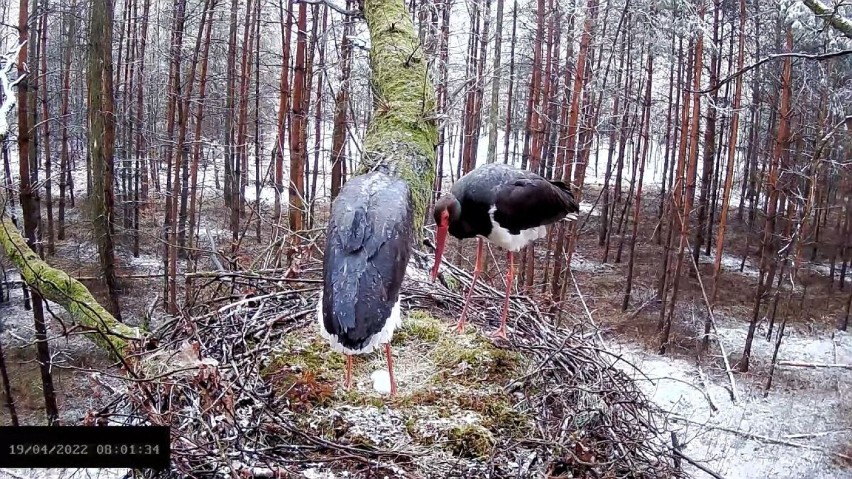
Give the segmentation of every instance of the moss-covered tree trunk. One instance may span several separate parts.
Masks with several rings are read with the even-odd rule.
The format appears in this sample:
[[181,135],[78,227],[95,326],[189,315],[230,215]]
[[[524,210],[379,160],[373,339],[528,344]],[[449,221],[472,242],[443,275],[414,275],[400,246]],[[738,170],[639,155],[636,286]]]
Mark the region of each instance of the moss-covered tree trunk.
[[129,351],[129,340],[141,338],[142,332],[137,328],[131,327],[119,322],[104,308],[98,303],[84,285],[64,272],[49,265],[27,246],[26,241],[8,217],[3,217],[0,221],[0,245],[8,258],[20,269],[22,279],[45,299],[57,303],[65,309],[75,323],[90,331],[86,336],[96,344],[115,358],[125,356]]
[[435,152],[437,137],[434,90],[427,74],[427,63],[417,35],[403,0],[364,0],[364,13],[371,36],[371,49],[372,85],[374,100],[374,114],[364,139],[364,157],[358,173],[363,174],[381,165],[386,166],[390,172],[408,182],[414,203],[414,230],[421,236],[434,178]]

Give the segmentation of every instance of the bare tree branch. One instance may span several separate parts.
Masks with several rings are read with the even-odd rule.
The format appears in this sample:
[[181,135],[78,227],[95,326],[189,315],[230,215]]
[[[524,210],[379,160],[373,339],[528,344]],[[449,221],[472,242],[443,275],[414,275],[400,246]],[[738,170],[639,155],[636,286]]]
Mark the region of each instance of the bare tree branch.
[[[761,59],[754,63],[738,71],[731,74],[727,77],[719,82],[714,87],[703,90],[698,90],[697,93],[704,94],[709,93],[722,87],[739,76],[747,73],[766,63],[771,61],[790,57],[816,61],[824,61],[852,54],[852,49],[847,49],[823,54],[816,54],[796,53],[798,52],[773,54]],[[691,93],[696,91],[689,90]]]

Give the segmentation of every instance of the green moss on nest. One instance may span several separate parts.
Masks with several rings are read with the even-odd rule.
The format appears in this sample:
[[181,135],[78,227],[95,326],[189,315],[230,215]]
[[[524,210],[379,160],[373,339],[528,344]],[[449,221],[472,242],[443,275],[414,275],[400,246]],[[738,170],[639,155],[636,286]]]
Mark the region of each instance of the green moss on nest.
[[475,424],[466,424],[453,427],[448,432],[448,437],[450,441],[450,447],[454,454],[462,457],[485,458],[491,455],[492,450],[495,444],[495,440],[490,431],[481,425]]
[[286,398],[292,407],[305,409],[317,406],[330,404],[337,388],[337,383],[342,379],[345,362],[342,355],[334,352],[317,337],[300,343],[297,336],[290,336],[285,342],[266,367],[261,370],[261,376],[271,385],[277,396]]
[[[534,423],[532,417],[516,406],[516,399],[501,387],[510,380],[524,374],[525,364],[523,356],[514,351],[497,347],[472,326],[463,334],[454,333],[449,325],[425,311],[410,311],[394,337],[399,375],[403,380],[397,399],[364,388],[345,390],[342,386],[345,369],[345,357],[332,351],[324,341],[307,329],[289,336],[281,345],[281,350],[262,372],[293,411],[313,410],[312,414],[297,414],[297,417],[312,417],[306,424],[328,439],[339,440],[343,435],[354,444],[360,444],[359,439],[350,435],[349,424],[323,423],[317,427],[316,417],[332,417],[341,405],[393,411],[400,420],[401,433],[426,448],[442,442],[453,454],[462,457],[476,458],[489,456],[497,437],[525,438]],[[360,378],[368,370],[384,366],[384,359],[377,356],[371,361],[355,361],[362,373],[355,371],[355,377]],[[416,365],[423,375],[408,369],[406,365]]]
[[414,310],[409,313],[401,328],[396,333],[394,338],[403,342],[416,341],[435,343],[444,335],[446,328],[443,322],[435,318],[426,311]]
[[301,342],[294,335],[287,338],[280,351],[275,354],[270,362],[260,373],[264,378],[284,367],[301,371],[310,371],[320,378],[330,380],[336,380],[340,378],[345,366],[345,359],[343,355],[333,351],[320,338],[313,338],[309,341]]
[[443,277],[447,287],[449,289],[452,291],[459,291],[461,288],[461,284],[456,278],[446,275]]
[[498,431],[516,437],[522,437],[526,435],[531,425],[531,418],[516,409],[513,405],[510,397],[501,390],[481,396],[460,396],[455,399],[459,407],[479,413],[483,419],[483,425],[489,429]]
[[[518,353],[505,349],[498,348],[481,336],[469,332],[468,334],[443,337],[431,354],[432,358],[440,368],[445,369],[448,375],[460,376],[470,381],[501,381],[510,377],[517,371],[521,362],[521,357]],[[446,375],[443,376],[440,380],[446,379]]]

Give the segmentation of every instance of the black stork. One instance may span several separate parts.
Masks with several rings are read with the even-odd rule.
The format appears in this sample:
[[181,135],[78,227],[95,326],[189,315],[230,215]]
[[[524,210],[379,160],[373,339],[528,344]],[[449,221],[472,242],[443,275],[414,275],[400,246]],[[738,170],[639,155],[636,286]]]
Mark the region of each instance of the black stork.
[[452,186],[451,193],[443,196],[436,202],[433,215],[437,226],[435,262],[431,274],[433,281],[437,275],[445,245],[447,233],[459,239],[478,237],[474,275],[456,330],[463,331],[468,307],[480,271],[484,239],[507,250],[508,267],[506,292],[501,318],[501,325],[494,335],[506,339],[506,323],[510,293],[514,278],[514,267],[513,254],[528,244],[547,235],[545,226],[564,219],[576,220],[579,207],[567,184],[557,181],[550,181],[534,173],[503,164],[494,163],[481,166],[463,176]]
[[348,180],[333,203],[326,233],[326,241],[323,262],[323,288],[317,309],[320,332],[329,342],[333,350],[347,355],[347,367],[345,383],[347,389],[351,387],[353,354],[367,354],[384,344],[391,384],[391,395],[396,396],[396,387],[390,343],[394,331],[401,323],[399,296],[413,241],[412,218],[412,201],[409,188],[405,182],[382,171],[375,171]]

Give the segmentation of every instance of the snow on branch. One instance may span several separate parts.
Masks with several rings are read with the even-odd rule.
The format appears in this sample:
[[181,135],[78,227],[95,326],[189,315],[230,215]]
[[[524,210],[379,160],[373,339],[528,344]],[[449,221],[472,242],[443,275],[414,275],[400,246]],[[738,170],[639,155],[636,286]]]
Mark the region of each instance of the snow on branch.
[[16,97],[14,89],[27,75],[21,75],[13,80],[10,79],[10,74],[12,70],[16,65],[15,61],[21,49],[26,43],[26,41],[20,43],[4,55],[0,56],[0,88],[2,88],[2,103],[0,103],[0,140],[5,139],[8,134],[10,126],[7,119],[8,115],[16,103]]
[[787,58],[789,57],[815,61],[823,61],[852,54],[852,48],[821,54],[810,54],[794,52],[788,53],[771,54],[747,66],[742,69],[731,74],[717,83],[716,85],[710,88],[696,91],[692,90],[687,90],[691,93],[695,93],[704,94],[712,92],[719,89],[731,81],[770,61]]
[[852,39],[852,20],[846,18],[842,16],[837,12],[837,8],[830,8],[829,6],[818,0],[803,0],[803,3],[814,12],[815,16],[824,20],[833,28],[848,38]]

